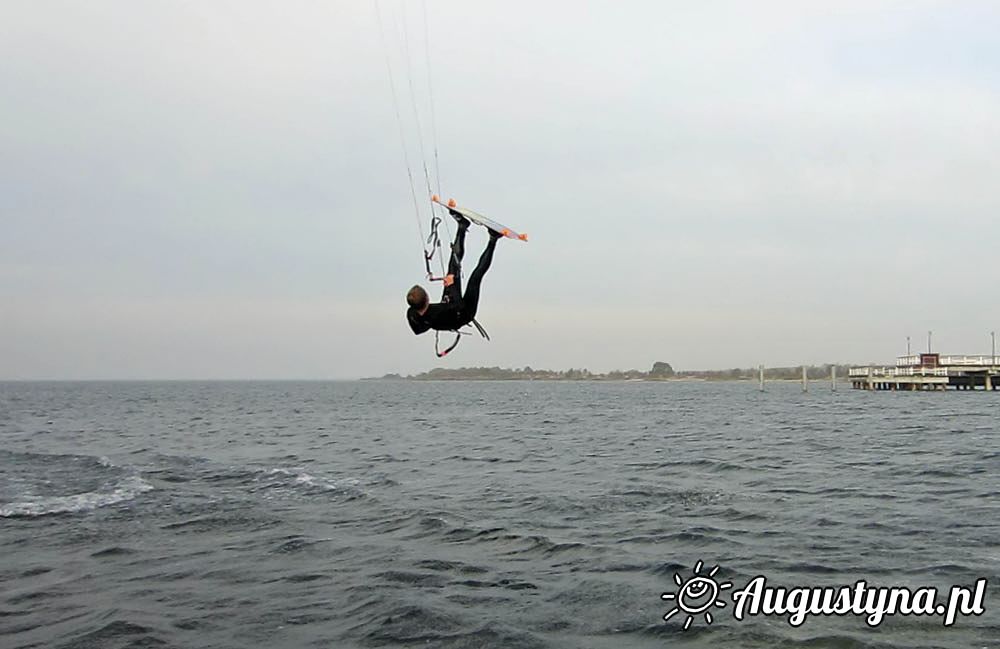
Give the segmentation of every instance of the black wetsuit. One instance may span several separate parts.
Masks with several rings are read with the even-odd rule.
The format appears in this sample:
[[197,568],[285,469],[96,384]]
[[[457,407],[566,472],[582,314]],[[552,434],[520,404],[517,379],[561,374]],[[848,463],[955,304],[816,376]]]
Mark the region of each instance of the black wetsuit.
[[454,282],[443,290],[442,302],[429,304],[426,311],[421,315],[415,307],[410,307],[407,312],[408,323],[415,334],[420,334],[432,329],[446,331],[456,330],[472,321],[476,315],[480,293],[480,286],[484,276],[491,264],[494,251],[499,235],[492,232],[489,241],[468,281],[464,295],[461,289],[461,262],[464,255],[464,238],[469,225],[468,221],[460,223],[453,247],[448,273],[454,276]]

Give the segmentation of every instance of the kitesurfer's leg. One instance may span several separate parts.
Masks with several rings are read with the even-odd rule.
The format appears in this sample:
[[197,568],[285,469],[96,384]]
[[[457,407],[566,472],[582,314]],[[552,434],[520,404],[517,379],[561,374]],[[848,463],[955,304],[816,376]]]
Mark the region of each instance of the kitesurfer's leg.
[[464,254],[465,235],[470,226],[470,222],[459,214],[456,218],[458,221],[458,227],[452,248],[452,252],[449,263],[448,274],[454,274],[457,281],[461,268],[461,264]]
[[463,299],[463,319],[467,318],[470,322],[475,316],[477,311],[480,294],[481,283],[492,262],[494,252],[498,239],[503,235],[491,230],[488,243],[480,258],[477,266],[470,276]]
[[461,275],[461,264],[464,253],[465,236],[470,224],[463,216],[459,222],[449,262],[447,274],[453,277],[453,282],[444,289],[442,301],[457,304],[462,300]]

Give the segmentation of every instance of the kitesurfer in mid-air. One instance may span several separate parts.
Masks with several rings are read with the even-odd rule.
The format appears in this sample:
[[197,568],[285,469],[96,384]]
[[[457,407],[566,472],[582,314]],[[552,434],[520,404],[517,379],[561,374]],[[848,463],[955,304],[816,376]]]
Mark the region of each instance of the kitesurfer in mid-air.
[[415,334],[421,334],[431,329],[442,331],[455,331],[473,321],[476,315],[480,294],[481,283],[491,264],[497,241],[503,234],[489,228],[489,241],[479,260],[478,265],[469,277],[464,296],[461,287],[461,262],[464,255],[465,236],[471,222],[455,210],[448,210],[458,223],[458,228],[452,250],[447,274],[443,280],[445,286],[441,302],[430,304],[427,292],[422,286],[416,285],[409,290],[406,297],[408,305],[407,318],[410,326]]

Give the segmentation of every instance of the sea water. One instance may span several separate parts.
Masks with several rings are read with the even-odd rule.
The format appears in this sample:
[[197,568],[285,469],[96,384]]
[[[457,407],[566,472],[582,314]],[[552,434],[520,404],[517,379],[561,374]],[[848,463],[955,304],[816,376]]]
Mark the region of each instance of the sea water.
[[[686,647],[992,647],[1000,644],[1000,393],[872,393],[814,383],[807,394],[795,383],[771,383],[760,393],[755,383],[635,382],[373,382],[0,383],[0,644],[4,647]],[[859,613],[795,615],[761,606],[737,620],[735,594],[762,582],[786,594],[826,588],[930,592],[945,601],[952,587],[982,589],[977,615],[973,601],[948,624],[939,614],[885,614],[875,626]]]

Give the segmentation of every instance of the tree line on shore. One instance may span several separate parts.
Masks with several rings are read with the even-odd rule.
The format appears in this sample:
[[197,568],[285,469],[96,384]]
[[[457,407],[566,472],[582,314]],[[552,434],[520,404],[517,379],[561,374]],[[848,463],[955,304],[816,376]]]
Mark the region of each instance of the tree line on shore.
[[[669,363],[657,360],[648,372],[635,369],[610,371],[603,373],[592,372],[585,368],[572,368],[564,370],[535,369],[529,366],[518,368],[485,367],[437,368],[415,375],[403,376],[396,374],[383,375],[382,380],[596,380],[758,380],[759,368],[737,368],[721,370],[683,370],[675,371]],[[856,366],[839,364],[808,365],[806,369],[809,380],[828,379],[834,366],[839,377],[847,377],[849,369]],[[802,366],[765,368],[765,380],[801,380]]]

